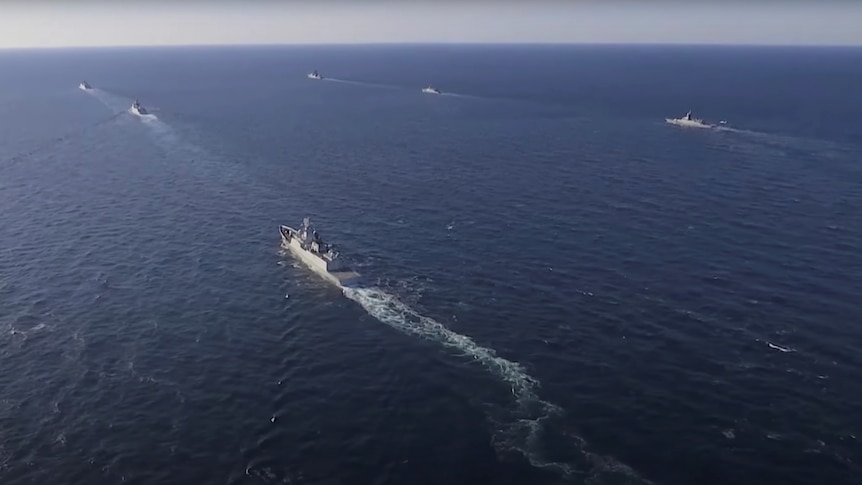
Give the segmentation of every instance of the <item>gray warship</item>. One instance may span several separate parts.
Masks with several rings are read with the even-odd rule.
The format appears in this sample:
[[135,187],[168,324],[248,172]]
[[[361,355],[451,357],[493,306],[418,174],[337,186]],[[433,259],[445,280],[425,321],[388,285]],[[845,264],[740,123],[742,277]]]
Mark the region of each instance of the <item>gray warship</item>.
[[283,246],[288,249],[311,269],[330,282],[340,287],[355,285],[361,276],[347,267],[335,249],[334,245],[324,242],[317,231],[306,216],[303,221],[301,226],[297,229],[284,225],[279,226]]
[[139,103],[137,99],[136,98],[130,108],[130,111],[135,114],[141,116],[149,114],[149,112]]

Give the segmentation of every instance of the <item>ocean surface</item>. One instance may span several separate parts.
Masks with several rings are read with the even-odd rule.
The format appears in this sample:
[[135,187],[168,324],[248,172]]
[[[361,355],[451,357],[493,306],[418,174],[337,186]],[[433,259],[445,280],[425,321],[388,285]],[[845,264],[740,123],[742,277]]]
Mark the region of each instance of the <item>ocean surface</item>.
[[[620,46],[331,46],[0,51],[0,484],[642,484],[671,485],[858,484],[862,470],[862,49]],[[296,225],[307,215],[366,280],[344,292],[313,274],[280,248],[278,224]],[[690,110],[720,128],[687,130],[664,123]],[[135,97],[153,113],[143,118],[126,112]],[[429,82],[446,93],[440,97],[419,92]],[[305,78],[313,68],[330,78],[321,82]],[[84,79],[95,88],[89,93],[76,87]]]

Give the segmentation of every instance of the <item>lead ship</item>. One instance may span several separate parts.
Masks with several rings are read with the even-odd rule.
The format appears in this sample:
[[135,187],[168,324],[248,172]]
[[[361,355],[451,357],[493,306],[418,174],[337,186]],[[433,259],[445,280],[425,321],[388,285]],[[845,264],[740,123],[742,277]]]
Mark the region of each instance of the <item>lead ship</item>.
[[693,118],[690,110],[683,117],[674,119],[670,118],[666,118],[666,123],[673,124],[679,126],[685,127],[706,128],[710,128],[714,126],[710,124],[704,123],[702,119]]
[[317,231],[311,224],[308,218],[304,218],[302,225],[297,229],[284,225],[279,226],[283,246],[287,248],[315,272],[334,284],[340,287],[350,286],[358,281],[360,275],[347,267],[339,257],[339,253],[335,249],[334,245],[324,242]]

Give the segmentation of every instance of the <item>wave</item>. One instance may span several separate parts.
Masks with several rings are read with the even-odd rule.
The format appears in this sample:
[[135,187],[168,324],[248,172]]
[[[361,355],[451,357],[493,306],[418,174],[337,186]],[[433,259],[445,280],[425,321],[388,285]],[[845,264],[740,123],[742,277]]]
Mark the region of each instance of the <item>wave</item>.
[[109,123],[113,121],[124,113],[116,113],[108,117],[87,125],[83,126],[51,139],[38,144],[29,150],[12,156],[7,159],[11,164],[20,162],[36,154],[41,151],[55,146],[65,142],[70,139],[83,135],[88,131]]
[[[335,78],[325,78],[321,81],[327,81],[346,84],[359,85],[365,86],[401,90],[414,90],[418,93],[421,93],[421,88],[417,87],[416,88],[399,85],[359,81]],[[443,96],[469,98],[479,98],[479,96],[443,91],[438,95]]]
[[482,365],[491,373],[510,386],[515,406],[507,410],[497,424],[492,444],[500,451],[516,451],[526,458],[534,467],[556,471],[566,479],[589,475],[588,482],[593,481],[604,483],[605,479],[625,483],[651,483],[639,477],[631,468],[610,457],[589,452],[586,440],[572,433],[566,436],[578,457],[570,462],[555,461],[545,457],[544,434],[560,430],[564,412],[560,407],[539,398],[536,391],[541,383],[528,374],[522,365],[498,356],[494,350],[477,344],[472,338],[453,331],[434,319],[420,314],[394,295],[376,287],[343,288],[344,295],[359,304],[372,316],[381,322],[405,333],[437,342],[471,357]]

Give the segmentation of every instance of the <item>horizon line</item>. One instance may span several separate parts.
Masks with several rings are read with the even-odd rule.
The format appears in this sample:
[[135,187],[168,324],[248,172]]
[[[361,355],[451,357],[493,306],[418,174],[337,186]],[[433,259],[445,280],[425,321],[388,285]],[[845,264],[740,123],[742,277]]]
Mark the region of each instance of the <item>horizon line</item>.
[[663,47],[667,46],[684,47],[757,47],[862,48],[862,44],[843,44],[815,43],[805,44],[783,43],[705,42],[561,42],[535,41],[500,41],[494,42],[478,41],[378,41],[376,42],[306,42],[260,43],[253,42],[224,44],[216,43],[160,44],[75,45],[53,46],[0,46],[0,51],[45,50],[86,50],[131,48],[133,49],[168,48],[218,48],[235,47],[239,48],[258,47],[341,47],[384,46],[654,46]]

